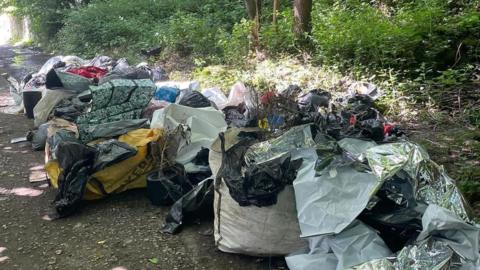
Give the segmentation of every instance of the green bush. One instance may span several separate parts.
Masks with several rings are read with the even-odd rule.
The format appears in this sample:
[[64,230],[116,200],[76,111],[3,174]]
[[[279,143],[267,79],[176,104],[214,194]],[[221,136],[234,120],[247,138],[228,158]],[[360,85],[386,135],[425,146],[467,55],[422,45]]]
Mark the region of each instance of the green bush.
[[158,43],[162,45],[162,47],[166,48],[166,53],[174,52],[178,52],[182,55],[188,55],[209,57],[210,56],[219,55],[221,52],[217,46],[218,39],[223,26],[222,25],[218,25],[212,20],[206,19],[195,14],[179,12],[174,15],[164,24],[158,26],[155,34],[158,38]]
[[89,57],[101,53],[108,53],[114,56],[131,55],[138,55],[140,50],[161,45],[169,52],[176,51],[198,55],[211,55],[218,54],[219,50],[216,45],[216,37],[220,30],[230,31],[234,24],[240,20],[243,9],[242,1],[216,0],[140,0],[136,1],[124,0],[106,1],[94,0],[89,5],[74,9],[68,15],[64,21],[64,26],[58,34],[58,49],[69,53],[73,53]]
[[263,49],[272,54],[285,53],[295,53],[295,37],[293,31],[293,13],[291,9],[287,9],[279,13],[277,17],[277,25],[270,24],[266,24],[261,27],[260,36],[260,43]]
[[249,20],[242,19],[239,23],[235,24],[233,28],[231,33],[224,31],[221,32],[221,37],[218,41],[218,46],[222,49],[224,61],[231,64],[240,65],[244,63],[248,56],[250,51],[251,45],[251,30],[253,26],[253,22]]
[[118,55],[126,51],[137,52],[142,48],[152,45],[153,39],[153,28],[158,22],[166,19],[173,11],[174,6],[173,1],[167,0],[162,1],[150,0],[133,1],[125,0],[118,0],[116,1],[95,1],[84,7],[71,11],[65,21],[65,25],[58,34],[58,44],[61,50],[71,53],[80,54],[86,56],[92,56],[96,54],[108,52],[114,55]]
[[313,15],[313,32],[312,36],[317,48],[317,60],[325,62],[340,62],[344,67],[359,66],[364,66],[372,68],[393,68],[398,70],[415,69],[424,64],[434,70],[443,70],[458,64],[458,52],[465,53],[461,61],[468,62],[477,57],[480,46],[478,41],[480,22],[477,12],[473,6],[467,5],[453,12],[447,0],[423,0],[421,1],[406,1],[392,13],[384,12],[376,6],[355,1],[345,1],[340,4],[336,2],[332,3],[321,1],[315,5]]

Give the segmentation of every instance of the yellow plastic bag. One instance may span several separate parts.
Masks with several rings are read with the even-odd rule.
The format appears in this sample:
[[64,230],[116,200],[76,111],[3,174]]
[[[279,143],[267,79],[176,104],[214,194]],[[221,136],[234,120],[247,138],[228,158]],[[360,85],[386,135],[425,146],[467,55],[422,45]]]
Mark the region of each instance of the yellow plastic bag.
[[160,165],[160,156],[153,153],[149,152],[149,143],[154,142],[158,142],[164,135],[162,130],[158,129],[139,129],[130,132],[124,135],[120,136],[118,140],[137,148],[137,154],[130,158],[93,174],[87,185],[85,197],[88,200],[101,198],[107,194],[118,193],[131,189],[146,187],[146,179],[148,174]]
[[[99,199],[109,194],[118,193],[131,189],[146,187],[146,179],[148,174],[159,167],[161,163],[160,147],[164,142],[165,135],[162,129],[138,129],[121,136],[117,139],[121,142],[124,142],[137,149],[137,154],[130,158],[108,167],[93,174],[87,184],[84,199],[89,200]],[[44,165],[53,186],[58,187],[58,176],[61,170],[57,161],[51,161]]]

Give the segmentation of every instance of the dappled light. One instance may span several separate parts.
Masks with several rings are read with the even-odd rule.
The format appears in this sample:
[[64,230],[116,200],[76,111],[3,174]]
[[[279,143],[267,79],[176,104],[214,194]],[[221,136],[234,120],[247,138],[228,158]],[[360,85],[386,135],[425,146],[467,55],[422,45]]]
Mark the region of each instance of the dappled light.
[[312,1],[210,0],[0,0],[0,203],[0,269],[69,269],[74,268],[118,270],[143,269],[280,269],[299,270],[445,268],[480,269],[480,113],[480,0],[451,1],[437,0]]
[[0,45],[5,44],[8,42],[11,37],[11,23],[9,17],[5,14],[1,14],[0,17]]
[[33,183],[38,182],[42,182],[47,180],[47,175],[44,169],[44,166],[42,165],[37,165],[30,168],[29,169],[30,173],[29,174],[29,182]]
[[5,247],[1,247],[0,245],[0,263],[1,263],[9,259],[9,257],[7,256],[2,256],[2,253],[6,250],[8,249]]
[[42,220],[48,221],[52,221],[54,219],[51,217],[47,214],[48,215],[43,215],[42,218]]
[[12,195],[24,197],[36,197],[41,195],[44,191],[36,189],[25,187],[21,187],[17,188],[9,189],[4,188],[0,188],[0,195]]

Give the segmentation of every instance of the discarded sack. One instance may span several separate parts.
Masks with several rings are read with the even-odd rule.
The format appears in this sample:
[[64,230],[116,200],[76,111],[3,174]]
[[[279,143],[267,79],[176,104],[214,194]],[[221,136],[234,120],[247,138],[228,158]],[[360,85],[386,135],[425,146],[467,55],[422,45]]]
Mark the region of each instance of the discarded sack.
[[143,109],[145,108],[151,99],[156,88],[151,80],[114,80],[99,86],[91,88],[92,100],[92,108],[90,112],[80,115],[76,120],[80,133],[80,137],[82,141],[87,142],[93,139],[88,131],[91,125],[97,125],[115,121],[137,119],[141,117]]
[[[77,195],[82,195],[81,199],[92,200],[102,198],[109,194],[122,192],[130,189],[141,188],[145,188],[147,181],[147,175],[158,168],[160,164],[159,160],[161,148],[163,144],[164,134],[162,130],[158,129],[138,129],[121,136],[118,138],[118,142],[126,144],[136,150],[136,154],[126,159],[122,158],[132,155],[132,151],[127,150],[131,148],[122,147],[129,152],[121,158],[115,157],[115,162],[108,162],[112,158],[102,157],[98,157],[99,153],[95,148],[101,141],[89,147],[94,153],[89,168],[85,173],[87,180],[82,182],[83,186],[77,185],[76,188],[83,188],[86,192],[76,192]],[[62,183],[58,172],[68,172],[68,168],[62,167],[62,163],[52,160],[46,164],[46,170],[51,182],[53,186],[59,186],[62,190]],[[97,164],[97,168],[103,168],[99,171],[93,171],[94,164]],[[62,149],[56,149],[56,157],[61,154]],[[103,153],[108,155],[108,151]],[[61,194],[65,192],[60,190]]]
[[204,148],[209,148],[220,132],[226,131],[227,125],[223,113],[211,107],[203,108],[193,108],[176,104],[171,104],[165,108],[155,111],[150,126],[152,128],[162,128],[168,131],[172,131],[181,125],[186,125],[189,129],[184,138],[177,149],[177,153],[176,162],[184,165],[187,172],[199,171],[198,166],[192,165],[193,169],[190,171],[186,165],[192,162],[200,151]]
[[34,125],[37,127],[46,122],[47,122],[50,115],[55,106],[63,100],[72,96],[74,93],[64,90],[59,89],[53,90],[45,89],[42,97],[36,105],[33,110],[34,116]]
[[209,178],[202,181],[190,191],[183,196],[173,204],[167,217],[162,232],[167,233],[174,234],[178,232],[183,224],[197,217],[208,218],[213,215],[212,206],[214,198],[213,191],[213,179]]
[[230,192],[225,183],[221,180],[217,180],[215,187],[214,214],[215,212],[214,225],[215,243],[220,250],[225,252],[245,254],[255,256],[266,256],[285,255],[305,247],[308,243],[299,237],[300,233],[295,205],[294,191],[292,186],[287,186],[278,194],[276,204],[270,206],[260,207],[252,206],[242,207],[230,196]]
[[179,104],[181,105],[186,106],[194,108],[201,108],[208,107],[212,106],[212,104],[208,98],[207,98],[199,92],[197,91],[191,91],[193,92],[187,94],[180,99]]
[[162,206],[168,206],[179,200],[182,196],[192,189],[192,186],[188,180],[186,174],[182,165],[176,163],[176,165],[157,171],[153,172],[148,175],[147,182],[147,194],[149,198],[153,205]]

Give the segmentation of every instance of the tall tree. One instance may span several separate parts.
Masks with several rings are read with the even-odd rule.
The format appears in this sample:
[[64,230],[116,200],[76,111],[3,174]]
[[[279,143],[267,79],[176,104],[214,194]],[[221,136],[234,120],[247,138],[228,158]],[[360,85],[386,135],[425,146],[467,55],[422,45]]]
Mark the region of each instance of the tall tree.
[[261,8],[261,0],[244,0],[248,15],[251,20],[255,20],[257,19],[257,15],[260,16]]
[[260,27],[261,5],[261,0],[244,0],[247,11],[249,18],[255,22],[253,27],[252,30],[253,43],[253,47],[252,49],[256,50],[259,46],[259,37]]
[[277,13],[279,9],[279,0],[273,0],[273,25],[277,26],[276,25],[277,21]]
[[312,28],[311,19],[312,4],[312,0],[294,0],[294,31],[297,38],[301,38],[305,33],[310,33]]

